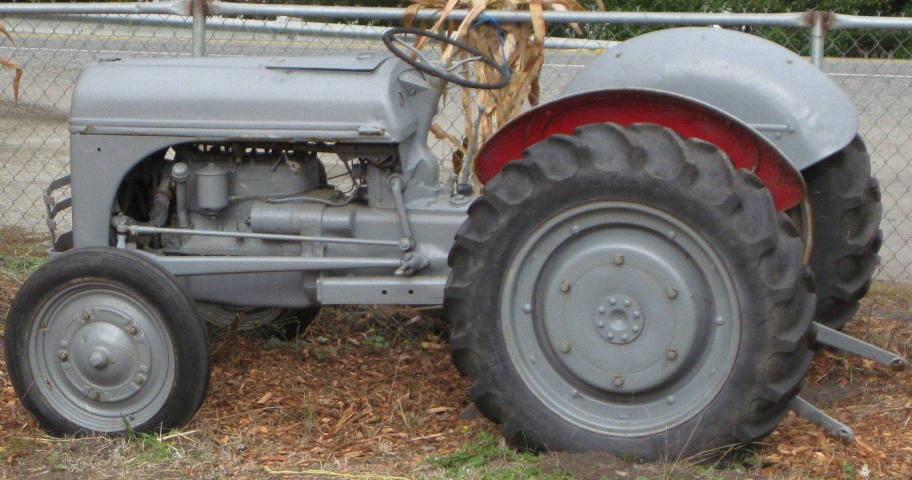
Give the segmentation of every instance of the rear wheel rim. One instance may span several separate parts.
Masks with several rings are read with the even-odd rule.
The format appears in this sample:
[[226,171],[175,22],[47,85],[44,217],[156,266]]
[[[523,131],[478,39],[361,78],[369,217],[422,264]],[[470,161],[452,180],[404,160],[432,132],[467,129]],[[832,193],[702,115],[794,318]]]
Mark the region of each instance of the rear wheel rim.
[[656,208],[630,202],[600,201],[571,207],[545,221],[526,238],[508,266],[501,295],[501,327],[512,363],[528,388],[552,412],[572,424],[600,434],[631,437],[650,436],[679,425],[699,415],[725,386],[737,356],[741,332],[740,308],[735,287],[723,261],[708,242],[688,225]]

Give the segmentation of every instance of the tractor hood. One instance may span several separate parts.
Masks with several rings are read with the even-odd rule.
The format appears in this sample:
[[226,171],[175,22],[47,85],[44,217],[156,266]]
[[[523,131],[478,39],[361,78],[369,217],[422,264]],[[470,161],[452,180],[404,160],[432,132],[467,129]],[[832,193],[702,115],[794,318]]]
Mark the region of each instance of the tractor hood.
[[386,53],[365,52],[356,56],[295,58],[289,57],[258,58],[254,57],[110,60],[88,65],[81,72],[74,91],[71,112],[70,133],[77,134],[166,135],[200,138],[279,139],[310,141],[400,142],[415,132],[417,122],[398,78],[409,67]]

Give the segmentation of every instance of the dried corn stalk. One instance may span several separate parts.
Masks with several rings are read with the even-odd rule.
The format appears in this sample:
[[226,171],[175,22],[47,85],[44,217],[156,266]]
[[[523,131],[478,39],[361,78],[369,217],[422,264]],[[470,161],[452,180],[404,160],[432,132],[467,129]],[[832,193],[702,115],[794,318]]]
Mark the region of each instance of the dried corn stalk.
[[[0,57],[0,66],[15,70],[15,74],[13,82],[14,101],[18,102],[20,81],[22,76],[23,70],[15,61],[9,58]],[[5,27],[1,22],[0,24],[0,32],[15,45],[15,43]]]
[[[429,29],[433,31],[445,31],[449,36],[463,41],[496,59],[500,63],[507,62],[511,76],[510,83],[501,90],[477,90],[463,88],[461,101],[465,116],[465,133],[462,141],[446,133],[436,124],[431,132],[441,139],[449,141],[456,149],[453,159],[454,169],[457,173],[461,170],[469,139],[474,133],[474,122],[478,117],[477,106],[484,105],[484,112],[480,118],[476,145],[480,145],[502,126],[521,112],[526,101],[532,106],[537,105],[539,98],[539,76],[543,60],[543,46],[546,30],[543,14],[544,9],[563,10],[583,10],[577,0],[412,0],[413,4],[407,8],[406,25],[410,25],[418,10],[429,8],[441,10],[440,19]],[[532,24],[496,22],[481,15],[485,9],[528,10],[532,16]],[[475,74],[477,81],[498,81],[500,75],[493,67],[475,61],[475,70],[469,73],[467,64],[463,69],[463,75]],[[455,8],[470,9],[469,15],[458,25],[445,19]],[[443,53],[441,61],[445,63],[454,55],[457,59],[466,57],[467,53],[448,48]],[[416,48],[422,48],[427,38],[421,38],[416,44]]]

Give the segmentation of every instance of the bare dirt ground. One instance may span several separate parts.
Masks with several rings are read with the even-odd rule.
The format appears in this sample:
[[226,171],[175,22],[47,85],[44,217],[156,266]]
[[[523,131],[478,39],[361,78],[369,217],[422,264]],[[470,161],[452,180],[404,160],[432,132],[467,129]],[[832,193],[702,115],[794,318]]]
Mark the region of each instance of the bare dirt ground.
[[[856,430],[856,442],[845,446],[803,419],[790,414],[773,434],[750,448],[736,448],[710,465],[693,458],[638,465],[601,453],[521,455],[502,445],[496,426],[483,419],[459,419],[469,405],[469,381],[459,375],[451,364],[445,333],[447,325],[429,310],[361,308],[325,308],[313,326],[295,341],[252,340],[229,334],[213,340],[214,363],[208,398],[192,423],[182,430],[163,435],[136,435],[120,438],[59,439],[44,434],[22,408],[7,377],[5,363],[0,361],[0,478],[272,478],[280,476],[307,478],[550,478],[606,479],[701,478],[909,478],[912,471],[912,376],[836,351],[818,351],[802,395]],[[912,357],[912,291],[893,285],[877,285],[847,332]],[[20,252],[0,252],[0,319],[24,275]]]

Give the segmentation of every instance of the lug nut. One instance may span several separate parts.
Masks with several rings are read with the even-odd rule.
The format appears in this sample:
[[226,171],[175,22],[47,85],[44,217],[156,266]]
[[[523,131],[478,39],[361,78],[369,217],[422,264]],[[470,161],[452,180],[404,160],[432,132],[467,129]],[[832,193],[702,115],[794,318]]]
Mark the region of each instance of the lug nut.
[[597,310],[599,314],[605,314],[606,312],[606,308],[603,306],[599,306]]
[[138,329],[135,326],[131,325],[127,328],[127,332],[132,335],[136,335],[138,333]]
[[619,253],[615,256],[614,260],[615,264],[620,265],[622,265],[623,264],[625,259],[623,255]]
[[81,315],[81,317],[84,321],[88,321],[91,319],[91,315],[89,311],[88,310],[84,310]]
[[669,288],[666,292],[668,298],[673,299],[677,297],[678,295],[678,291],[674,288]]
[[613,384],[618,387],[619,387],[623,386],[624,382],[623,376],[619,375],[617,375],[613,380]]
[[136,385],[141,385],[144,383],[144,379],[142,376],[138,375],[137,375],[134,380],[134,383],[138,384]]
[[666,356],[669,360],[673,360],[677,358],[678,354],[676,350],[674,349],[670,349],[666,352]]
[[560,343],[560,348],[563,353],[569,353],[571,349],[571,345],[569,341],[564,341]]
[[65,352],[60,352],[58,355],[59,360],[62,361],[67,361],[68,359],[68,354]]
[[564,280],[560,285],[560,287],[559,287],[562,292],[566,292],[570,291],[571,287],[570,283],[568,281]]
[[523,307],[523,312],[526,313],[530,313],[532,312],[532,308],[531,304],[525,304]]
[[93,399],[98,400],[101,398],[101,393],[96,391],[95,393],[94,391],[91,395]]
[[597,327],[600,328],[600,329],[605,327],[605,322],[601,321],[597,322]]

